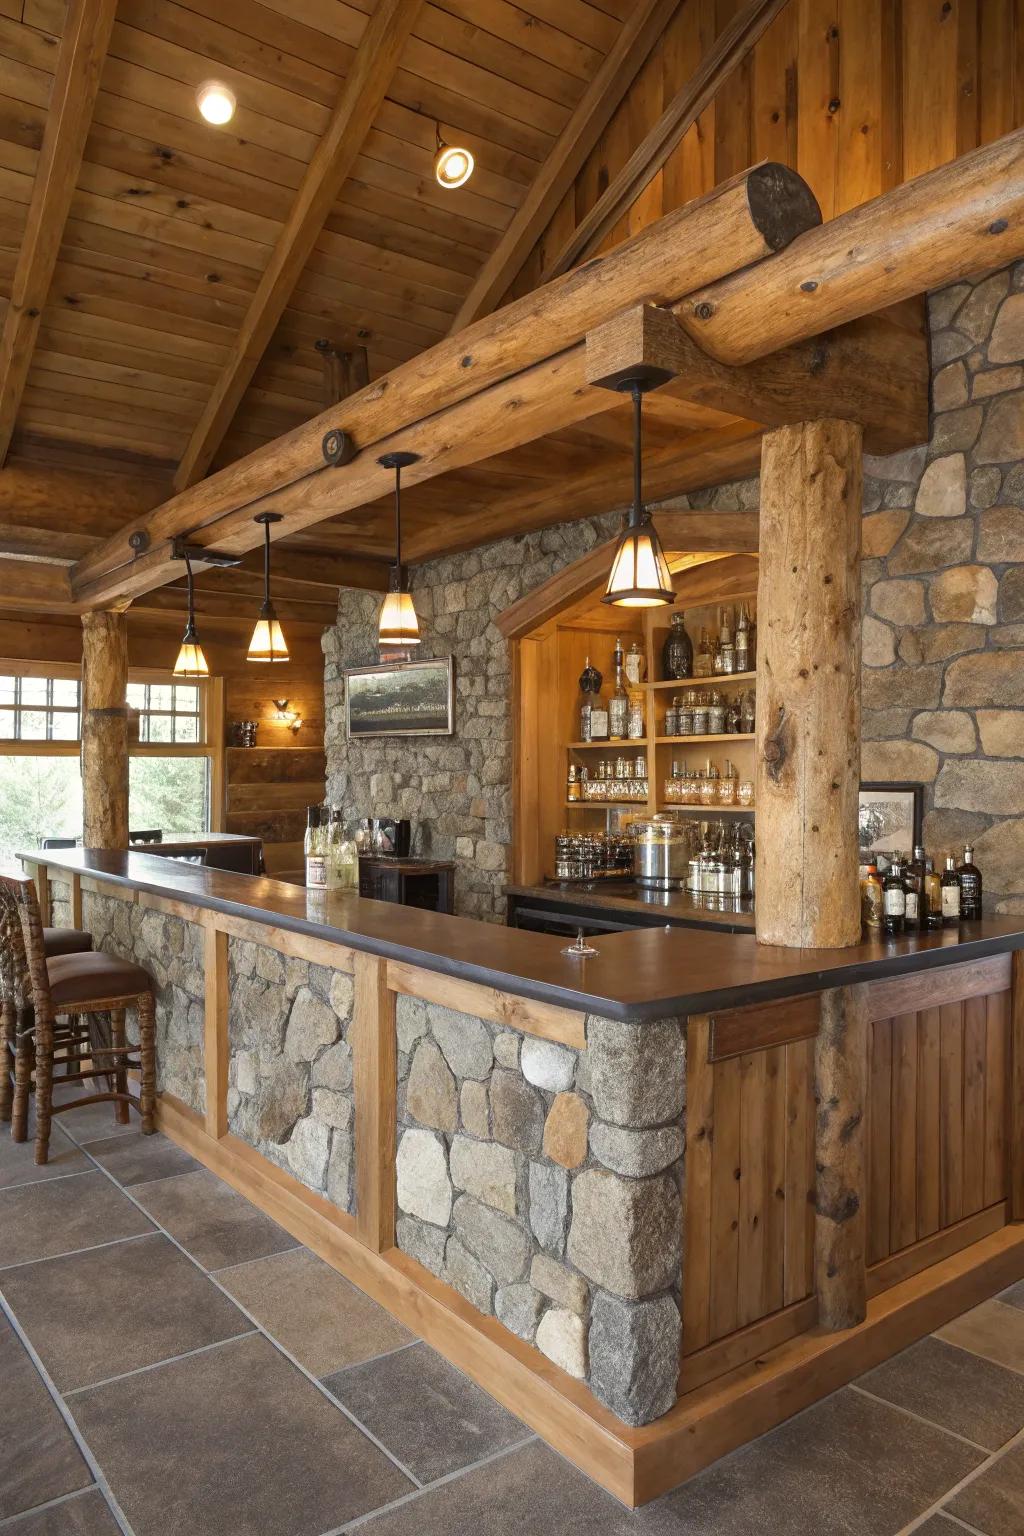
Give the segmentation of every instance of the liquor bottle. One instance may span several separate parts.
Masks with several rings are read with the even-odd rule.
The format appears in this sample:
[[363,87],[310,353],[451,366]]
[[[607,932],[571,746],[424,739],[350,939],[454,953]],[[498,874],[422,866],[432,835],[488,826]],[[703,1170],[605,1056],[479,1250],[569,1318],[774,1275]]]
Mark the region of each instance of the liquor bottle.
[[883,897],[882,884],[874,861],[867,863],[860,883],[862,916],[863,923],[869,935],[881,933],[883,922]]
[[751,624],[747,605],[742,603],[737,621],[735,640],[735,650],[736,672],[741,674],[752,670]]
[[922,885],[920,875],[912,863],[908,865],[901,865],[901,869],[905,894],[905,932],[916,932],[920,930],[923,907],[922,898]]
[[312,805],[307,808],[307,827],[304,840],[305,876],[307,888],[323,890],[327,887],[327,868],[324,847],[324,840],[320,805]]
[[624,665],[628,684],[632,688],[638,688],[646,680],[646,660],[644,652],[638,641],[634,640],[626,656]]
[[713,658],[707,630],[706,628],[702,628],[699,648],[694,662],[693,675],[697,677],[707,677],[713,674]]
[[577,775],[576,767],[574,763],[569,764],[567,778],[567,786],[566,799],[570,802],[578,802],[581,798],[581,787]]
[[694,656],[692,642],[686,631],[684,624],[684,615],[681,611],[671,614],[671,627],[664,643],[662,652],[663,672],[666,680],[686,679],[694,676]]
[[731,607],[725,607],[720,610],[720,623],[719,646],[721,661],[720,669],[722,674],[731,675],[736,672],[735,645],[733,635],[733,611]]
[[925,928],[930,931],[942,928],[943,922],[942,885],[940,876],[933,866],[933,861],[929,857],[925,861],[925,872],[923,884],[925,900]]
[[624,658],[621,640],[617,638],[613,657],[614,669],[614,687],[609,701],[608,714],[608,734],[611,739],[620,740],[628,738],[629,698],[625,687]]
[[889,867],[882,882],[883,908],[882,928],[884,933],[889,936],[900,934],[904,931],[906,914],[906,898],[902,875],[902,866],[895,860]]
[[600,702],[600,692],[602,681],[601,674],[591,664],[587,655],[584,669],[579,680],[581,693],[580,716],[580,740],[585,742],[595,739],[603,739],[608,735],[605,727],[604,737],[594,737],[592,733],[592,711],[595,704]]
[[963,851],[963,860],[957,870],[961,891],[961,902],[960,915],[963,920],[971,921],[980,919],[982,915],[982,877],[980,869],[973,862],[974,851],[972,845],[966,844]]
[[958,927],[960,920],[961,889],[954,855],[948,855],[945,862],[945,868],[941,877],[941,897],[942,923],[944,927]]
[[[928,864],[924,845],[914,845],[912,859],[909,866],[910,870],[916,873],[921,883],[922,894],[924,889],[924,879]],[[922,905],[922,918],[924,909]]]

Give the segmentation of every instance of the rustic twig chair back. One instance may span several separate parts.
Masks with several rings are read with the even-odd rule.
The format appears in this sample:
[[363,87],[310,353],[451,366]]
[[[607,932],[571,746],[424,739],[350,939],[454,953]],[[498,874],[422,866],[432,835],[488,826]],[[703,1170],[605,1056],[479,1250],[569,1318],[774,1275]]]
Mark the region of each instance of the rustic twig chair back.
[[[0,887],[6,908],[12,903],[20,922],[30,997],[22,1000],[21,1017],[27,1021],[29,1000],[34,1022],[17,1033],[13,1134],[23,1140],[29,1077],[34,1073],[36,1108],[35,1162],[47,1163],[51,1116],[89,1102],[114,1101],[118,1118],[127,1119],[129,1105],[141,1112],[144,1134],[155,1130],[156,1065],[155,1060],[155,1007],[151,978],[142,967],[99,950],[46,957],[43,930],[35,887],[30,879],[0,873]],[[57,1048],[78,1052],[80,1030],[75,1027],[87,1014],[110,1013],[110,1043],[89,1045],[92,1062],[87,1070],[67,1055],[57,1059],[78,1069],[67,1073],[64,1082],[113,1077],[112,1089],[53,1104],[53,1073]],[[135,1011],[138,1021],[138,1056],[134,1057],[125,1033],[125,1010]],[[140,1070],[140,1095],[128,1091],[128,1070]],[[15,1016],[18,1017],[18,986],[14,988]],[[15,976],[22,962],[15,958]],[[70,1022],[59,1028],[58,1018]]]
[[[17,1048],[20,1029],[27,1027],[31,1007],[28,969],[18,904],[5,884],[0,884],[0,1063],[0,1122],[11,1122],[16,1095]],[[19,1136],[14,1125],[16,1139],[24,1139],[24,1128]]]

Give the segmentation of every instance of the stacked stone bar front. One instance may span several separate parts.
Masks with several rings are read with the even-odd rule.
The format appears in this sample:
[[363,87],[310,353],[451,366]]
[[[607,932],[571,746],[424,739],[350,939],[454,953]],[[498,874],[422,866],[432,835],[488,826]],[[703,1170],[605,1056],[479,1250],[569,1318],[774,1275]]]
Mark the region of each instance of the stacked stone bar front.
[[676,1399],[679,1358],[685,1071],[685,1037],[681,1019],[634,1025],[591,1016],[586,1021],[587,1050],[579,1052],[411,997],[397,998],[398,1062],[397,1242],[402,1249],[582,1382],[623,1421],[642,1425],[669,1411]]

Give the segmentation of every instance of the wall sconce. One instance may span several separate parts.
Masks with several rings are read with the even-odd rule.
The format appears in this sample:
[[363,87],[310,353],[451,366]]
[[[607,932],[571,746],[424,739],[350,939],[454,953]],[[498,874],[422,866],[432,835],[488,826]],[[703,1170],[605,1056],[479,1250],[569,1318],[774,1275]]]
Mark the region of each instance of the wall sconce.
[[296,735],[303,723],[303,718],[296,712],[288,710],[289,699],[277,699],[273,701],[277,712],[276,717],[277,723],[287,726]]

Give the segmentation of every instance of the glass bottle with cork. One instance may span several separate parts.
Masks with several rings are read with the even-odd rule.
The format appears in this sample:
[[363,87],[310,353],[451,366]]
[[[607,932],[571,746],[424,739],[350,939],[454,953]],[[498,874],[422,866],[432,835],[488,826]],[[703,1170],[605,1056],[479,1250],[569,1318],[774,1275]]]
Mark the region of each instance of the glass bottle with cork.
[[621,639],[617,638],[613,655],[614,675],[614,686],[610,697],[608,711],[608,733],[610,738],[616,740],[628,739],[629,707],[629,697],[625,686],[624,655]]

